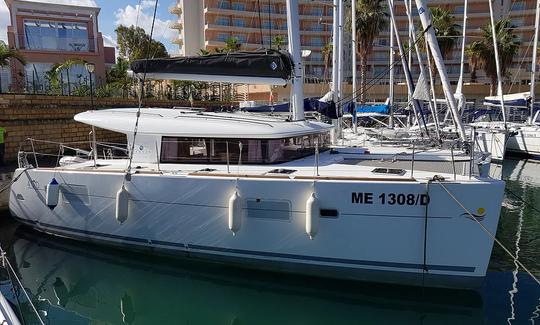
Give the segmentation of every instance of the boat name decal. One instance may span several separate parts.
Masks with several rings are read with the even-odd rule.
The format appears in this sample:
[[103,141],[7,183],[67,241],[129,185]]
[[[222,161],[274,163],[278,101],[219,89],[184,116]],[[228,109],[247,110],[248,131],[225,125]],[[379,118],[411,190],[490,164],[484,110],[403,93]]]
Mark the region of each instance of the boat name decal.
[[415,206],[420,205],[424,206],[429,204],[430,199],[427,194],[413,193],[382,193],[377,196],[370,192],[352,192],[351,199],[353,204],[371,204],[392,205],[402,205]]

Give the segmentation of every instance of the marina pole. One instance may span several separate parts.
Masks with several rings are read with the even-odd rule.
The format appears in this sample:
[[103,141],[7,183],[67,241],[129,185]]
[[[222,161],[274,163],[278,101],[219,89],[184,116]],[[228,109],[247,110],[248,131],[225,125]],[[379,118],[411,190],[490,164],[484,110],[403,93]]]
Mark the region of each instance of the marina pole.
[[[351,30],[352,28],[351,37],[351,44],[352,66],[352,93],[353,109],[356,110],[355,101],[356,103],[357,85],[357,59],[356,50],[357,46],[356,39],[356,0],[351,0]],[[353,113],[353,129],[354,134],[357,134],[357,122],[355,117],[357,115]]]

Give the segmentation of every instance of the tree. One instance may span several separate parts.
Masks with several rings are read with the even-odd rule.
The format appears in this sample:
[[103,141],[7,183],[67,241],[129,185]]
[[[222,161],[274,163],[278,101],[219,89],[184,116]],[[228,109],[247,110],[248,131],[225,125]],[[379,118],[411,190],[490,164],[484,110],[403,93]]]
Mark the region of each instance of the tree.
[[120,57],[124,58],[131,62],[138,59],[152,58],[169,57],[168,53],[165,47],[161,42],[151,39],[149,35],[147,35],[143,28],[132,26],[128,27],[121,25],[114,30],[117,34],[117,39]]
[[107,85],[110,85],[111,89],[121,90],[122,94],[122,98],[127,96],[127,92],[131,82],[127,72],[128,72],[129,68],[129,63],[125,58],[118,57],[116,63],[111,69],[107,71],[106,79],[107,81]]
[[468,57],[468,60],[470,72],[470,82],[472,83],[476,83],[477,81],[477,70],[479,65],[479,61],[478,54],[481,50],[481,42],[474,42],[467,46],[465,50]]
[[[493,37],[491,23],[487,23],[482,29],[482,39],[475,41],[468,46],[467,51],[471,60],[476,60],[479,67],[483,69],[486,74],[491,80],[490,94],[494,96],[497,82],[497,72],[495,58],[495,53],[493,45]],[[518,37],[513,34],[513,27],[509,19],[503,19],[495,22],[495,28],[500,67],[502,76],[506,76],[508,68],[511,64],[514,56],[517,54],[520,43]]]
[[[26,64],[26,61],[23,55],[21,55],[18,51],[14,49],[10,49],[3,41],[0,41],[0,68],[8,67],[10,64],[10,60],[13,59],[24,65]],[[2,92],[2,82],[0,78],[0,92]]]
[[201,56],[205,56],[210,54],[210,51],[209,51],[205,49],[200,49],[198,53]]
[[274,48],[279,51],[279,50],[283,49],[282,48],[285,44],[285,40],[283,36],[281,35],[277,35],[273,38],[272,43],[273,48]]
[[83,65],[87,62],[85,60],[77,58],[72,58],[60,63],[56,63],[52,65],[50,69],[46,74],[48,80],[49,80],[52,93],[57,93],[62,91],[64,86],[63,83],[62,72],[65,71],[67,72],[68,94],[71,95],[71,81],[69,75],[69,71],[72,66],[80,64]]
[[226,44],[224,48],[225,52],[229,53],[238,51],[241,47],[241,44],[238,39],[239,38],[233,37],[226,39]]
[[457,39],[461,34],[459,30],[459,25],[453,24],[454,18],[448,10],[439,7],[435,7],[430,9],[432,17],[432,26],[435,32],[440,50],[444,60],[451,53],[455,46]]
[[374,40],[379,34],[388,24],[385,6],[386,1],[382,0],[353,0],[357,1],[356,10],[356,16],[357,46],[357,53],[360,58],[360,99],[361,103],[365,103],[367,62],[370,54],[372,53]]
[[324,66],[324,72],[325,78],[331,61],[332,51],[332,44],[330,43],[328,44],[326,44],[321,50],[323,56]]

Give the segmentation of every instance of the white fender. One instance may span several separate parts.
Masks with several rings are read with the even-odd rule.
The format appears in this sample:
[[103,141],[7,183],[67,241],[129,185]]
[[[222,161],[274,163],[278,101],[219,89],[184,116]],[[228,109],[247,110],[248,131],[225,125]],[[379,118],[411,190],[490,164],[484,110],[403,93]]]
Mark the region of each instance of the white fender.
[[125,188],[123,184],[121,188],[117,193],[116,196],[116,209],[115,214],[116,220],[120,223],[122,223],[126,221],[128,217],[129,213],[129,193]]
[[54,177],[46,187],[46,204],[49,208],[53,209],[58,205],[59,197],[60,184],[57,182],[55,178]]
[[235,234],[240,230],[243,216],[243,200],[238,194],[236,190],[235,193],[229,198],[228,221],[228,226],[231,231]]
[[319,204],[319,200],[313,192],[309,198],[306,202],[306,217],[305,230],[311,240],[317,233],[319,228],[320,210]]

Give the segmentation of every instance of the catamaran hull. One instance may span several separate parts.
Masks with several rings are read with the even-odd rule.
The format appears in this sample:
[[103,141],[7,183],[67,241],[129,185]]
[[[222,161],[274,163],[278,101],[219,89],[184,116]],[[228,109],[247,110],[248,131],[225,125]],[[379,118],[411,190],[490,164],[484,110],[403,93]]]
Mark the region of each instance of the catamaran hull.
[[[476,222],[449,196],[440,184],[408,180],[368,181],[336,179],[318,180],[293,180],[286,178],[241,178],[222,176],[135,174],[130,181],[125,182],[123,173],[45,169],[19,170],[15,173],[22,174],[12,186],[10,194],[10,209],[16,218],[38,230],[59,236],[163,254],[195,257],[247,267],[315,275],[381,282],[448,287],[471,287],[479,283],[486,274],[493,242],[477,223],[481,222],[492,234],[496,232],[504,186],[500,181],[444,183],[446,188],[475,215]],[[310,238],[306,233],[306,203],[314,190],[322,213],[317,232]],[[229,199],[236,191],[244,202],[240,226],[234,234],[229,228]],[[116,193],[124,183],[129,194],[129,211],[127,220],[121,224],[115,219]],[[46,206],[46,186],[53,177],[60,183],[60,197],[56,206]]]

